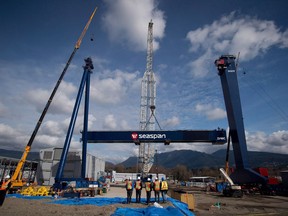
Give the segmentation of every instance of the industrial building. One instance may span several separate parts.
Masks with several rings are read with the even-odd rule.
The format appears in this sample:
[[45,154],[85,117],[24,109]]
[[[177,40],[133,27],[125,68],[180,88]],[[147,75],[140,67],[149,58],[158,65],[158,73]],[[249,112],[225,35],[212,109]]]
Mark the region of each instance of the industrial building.
[[[12,176],[12,175],[16,168],[19,161],[20,160],[16,158],[6,157],[0,156],[0,181],[2,182],[6,176]],[[22,177],[25,181],[26,182],[31,183],[35,181],[36,171],[37,171],[38,163],[37,161],[30,161],[26,160],[23,167],[22,173]]]
[[[37,181],[39,185],[53,185],[55,181],[55,178],[61,157],[63,149],[61,148],[49,148],[47,149],[40,150],[40,159],[38,168],[37,173]],[[63,174],[63,178],[81,178],[82,154],[81,150],[70,149],[67,158],[65,165]],[[86,158],[86,178],[93,180],[97,180],[101,176],[104,174],[105,168],[105,161],[92,155],[87,153]]]

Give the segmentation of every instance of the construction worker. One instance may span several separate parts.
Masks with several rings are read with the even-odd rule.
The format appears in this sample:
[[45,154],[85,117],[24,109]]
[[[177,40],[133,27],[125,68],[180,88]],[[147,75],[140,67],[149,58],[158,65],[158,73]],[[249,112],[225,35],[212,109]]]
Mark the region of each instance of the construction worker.
[[167,200],[168,183],[167,182],[164,178],[165,177],[162,177],[160,185],[160,189],[163,201],[164,204]]
[[146,204],[148,205],[150,202],[151,195],[152,185],[151,180],[149,177],[145,183],[146,195],[147,199]]
[[142,186],[142,182],[140,177],[141,176],[137,177],[137,179],[135,183],[135,187],[134,185],[136,192],[136,203],[140,203],[141,201],[141,196]]
[[10,175],[7,175],[7,177],[6,175],[2,184],[1,188],[6,190],[7,192],[9,190],[12,184],[11,182]]
[[129,178],[126,182],[127,199],[127,204],[130,204],[131,203],[131,199],[133,190],[133,184],[131,180],[131,177],[129,177]]
[[160,182],[156,176],[154,183],[153,184],[153,188],[155,195],[155,202],[158,202],[159,204],[160,200],[160,195],[159,197],[160,191]]

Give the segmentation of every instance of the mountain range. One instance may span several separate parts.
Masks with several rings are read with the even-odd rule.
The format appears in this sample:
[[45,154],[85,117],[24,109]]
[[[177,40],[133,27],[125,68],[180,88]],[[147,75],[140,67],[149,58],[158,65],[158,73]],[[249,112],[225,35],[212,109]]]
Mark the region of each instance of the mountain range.
[[[188,169],[211,168],[217,168],[225,166],[226,150],[219,150],[211,154],[196,151],[188,150],[178,150],[174,151],[157,154],[155,155],[154,162],[155,165],[164,167],[165,168],[173,168],[179,165],[185,165]],[[288,154],[283,154],[262,152],[248,151],[248,162],[252,168],[261,167],[277,167],[288,168]],[[24,152],[18,151],[0,149],[0,157],[4,157],[20,159],[23,153]],[[116,165],[122,165],[127,168],[128,167],[134,167],[137,163],[137,157],[129,157],[128,159]],[[28,155],[27,160],[39,161],[39,152],[30,152]],[[234,152],[230,150],[230,167],[235,165],[234,158]]]
[[[154,159],[154,164],[160,166],[167,168],[173,168],[179,165],[185,165],[188,169],[211,168],[217,168],[225,166],[226,154],[226,150],[219,150],[211,154],[196,151],[188,150],[176,150],[176,151],[161,153],[156,155]],[[288,167],[288,155],[286,154],[271,153],[265,152],[260,152],[248,151],[248,162],[252,168],[263,167]],[[121,163],[119,163],[125,167],[132,167],[136,165],[137,161],[137,157],[131,157]],[[230,159],[229,158],[230,167],[235,166],[234,157],[234,152],[230,151],[229,155]]]
[[[0,157],[4,157],[11,158],[20,159],[22,156],[23,155],[23,151],[19,151],[11,150],[0,149]],[[38,161],[40,158],[39,152],[29,152],[28,157],[27,155],[27,160],[34,161]]]

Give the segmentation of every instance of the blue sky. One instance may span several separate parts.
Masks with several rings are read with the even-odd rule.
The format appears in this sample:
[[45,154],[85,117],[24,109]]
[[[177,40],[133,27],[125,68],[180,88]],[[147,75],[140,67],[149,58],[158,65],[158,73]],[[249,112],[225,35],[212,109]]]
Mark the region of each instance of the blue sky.
[[[13,0],[0,2],[0,77],[0,145],[5,149],[24,150],[42,111],[89,17],[97,5],[98,9],[80,48],[77,52],[64,78],[32,146],[32,151],[52,147],[62,147],[64,142],[79,85],[83,71],[84,58],[91,56],[95,68],[91,77],[91,86],[89,130],[135,130],[139,129],[140,97],[140,83],[146,67],[146,55],[148,22],[153,19],[154,48],[153,67],[157,80],[156,116],[163,130],[176,130],[187,129],[194,130],[223,128],[227,129],[228,125],[220,80],[213,61],[223,54],[240,54],[238,76],[248,150],[284,153],[288,154],[288,112],[287,87],[288,75],[287,71],[288,53],[288,2],[284,0],[266,0],[238,1],[220,0],[216,1],[172,0],[148,0],[144,1],[126,0],[83,1],[79,0],[61,1],[27,1]],[[89,152],[112,162],[118,162],[138,154],[138,148],[132,144],[89,144]],[[172,144],[168,147],[157,143],[155,147],[159,152],[187,149],[211,153],[227,146],[214,147],[209,144]],[[79,136],[83,123],[83,111],[81,108],[77,121],[71,147],[80,148]]]

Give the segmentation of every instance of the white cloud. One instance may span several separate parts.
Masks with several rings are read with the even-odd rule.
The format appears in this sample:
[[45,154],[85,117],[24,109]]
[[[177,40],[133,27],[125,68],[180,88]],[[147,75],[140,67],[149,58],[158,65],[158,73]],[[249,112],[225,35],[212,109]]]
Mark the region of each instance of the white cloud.
[[114,115],[110,114],[111,115],[107,115],[104,120],[103,124],[103,128],[106,129],[108,129],[115,130],[117,127],[116,119],[115,119]]
[[153,31],[154,40],[153,47],[156,51],[159,47],[159,39],[164,38],[164,30],[166,24],[164,18],[164,13],[157,9],[156,1],[152,0],[141,1],[135,0],[105,0],[108,7],[108,13],[104,16],[103,21],[105,27],[108,32],[110,39],[119,43],[125,44],[125,46],[128,46],[131,50],[142,51],[146,50],[147,46],[147,40],[148,24],[152,18],[154,24]]
[[280,153],[287,154],[288,152],[288,131],[281,131],[273,132],[273,133],[269,135],[264,133],[265,132],[246,133],[246,135],[248,150],[257,151]]
[[[36,151],[40,149],[46,148],[57,147],[63,147],[67,132],[70,121],[70,118],[68,118],[63,120],[57,119],[57,121],[50,120],[43,122],[32,144],[33,144],[32,151]],[[4,124],[0,124],[0,138],[1,148],[9,149],[18,150],[22,151],[30,138],[30,134],[24,136],[24,132],[16,128],[13,128],[9,126]],[[80,131],[84,130],[83,129],[83,115],[79,115],[76,121],[73,136],[70,144],[71,148],[77,148],[81,147],[80,139],[81,135]],[[97,120],[94,116],[90,114],[88,120],[88,129]]]
[[19,132],[18,130],[7,125],[3,124],[0,123],[0,138],[1,148],[7,149],[20,150],[24,149],[24,147],[27,143],[24,142],[28,142],[28,137],[24,135],[23,134],[20,130]]
[[[96,156],[97,156],[104,159],[105,160],[116,164],[124,161],[130,157],[133,157],[138,155],[139,148],[133,143],[126,144],[118,143],[115,143],[111,144],[102,144],[90,145],[89,148],[89,152]],[[109,154],[106,153],[109,152]]]
[[163,122],[164,127],[172,127],[176,126],[180,124],[180,121],[178,117],[174,116],[172,118],[168,119]]
[[205,115],[208,120],[214,120],[226,118],[226,111],[220,108],[216,108],[214,107],[210,104],[196,104],[195,109],[195,111],[203,115]]
[[126,120],[122,120],[120,123],[120,128],[123,130],[127,130],[131,129],[131,128]]
[[63,136],[67,130],[68,125],[66,123],[62,122],[54,121],[50,120],[43,123],[41,130],[47,135],[54,136]]
[[101,104],[116,104],[122,101],[124,97],[126,97],[131,89],[132,91],[134,86],[135,85],[133,85],[136,81],[139,85],[137,77],[138,73],[131,73],[123,72],[119,70],[114,70],[116,71],[105,71],[105,75],[95,77],[91,82],[91,98],[95,100],[97,102]]
[[269,145],[275,146],[276,147],[281,147],[286,146],[288,149],[288,131],[281,130],[283,131],[278,131],[273,133],[269,136],[267,141]]
[[[55,95],[49,108],[49,113],[52,114],[64,114],[68,113],[69,114],[72,112],[75,102],[76,93],[77,89],[72,83],[68,83],[64,81],[62,81]],[[27,101],[35,105],[38,112],[41,113],[45,107],[50,96],[52,92],[52,91],[48,90],[38,89],[35,89],[28,91],[24,97],[25,97]]]
[[192,61],[188,63],[188,67],[190,68],[192,72],[194,77],[197,78],[205,77],[209,72],[209,70],[207,66],[206,66],[208,61],[209,63],[212,55],[209,49],[208,49],[206,53],[205,53],[199,58],[194,61]]
[[[206,63],[207,59],[224,54],[232,54],[236,55],[239,51],[241,54],[241,61],[249,61],[257,56],[265,53],[274,46],[277,46],[281,48],[288,48],[288,35],[287,31],[283,32],[277,27],[273,21],[263,20],[248,16],[237,16],[234,11],[227,16],[223,16],[220,20],[216,20],[211,24],[188,32],[186,37],[190,43],[189,51],[200,53],[199,58],[189,64],[191,67],[192,74],[196,77],[202,77],[206,75],[207,69]],[[204,71],[200,76],[199,71]]]
[[288,46],[288,29],[283,33],[283,37],[281,39],[281,45],[282,43],[281,48],[287,48]]

